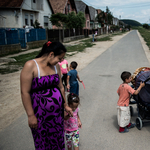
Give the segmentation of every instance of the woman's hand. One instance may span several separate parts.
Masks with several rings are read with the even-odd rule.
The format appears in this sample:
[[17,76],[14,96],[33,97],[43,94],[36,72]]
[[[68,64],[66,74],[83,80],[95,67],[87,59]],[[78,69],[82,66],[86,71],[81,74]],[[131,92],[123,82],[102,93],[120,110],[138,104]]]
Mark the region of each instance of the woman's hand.
[[66,105],[65,107],[65,111],[69,114],[70,117],[73,117],[73,112],[71,108],[70,107]]
[[69,90],[70,89],[70,85],[68,83],[67,85],[67,89]]
[[32,116],[28,116],[28,123],[30,128],[32,128],[37,129],[38,125],[38,123],[37,119],[35,115],[30,115]]

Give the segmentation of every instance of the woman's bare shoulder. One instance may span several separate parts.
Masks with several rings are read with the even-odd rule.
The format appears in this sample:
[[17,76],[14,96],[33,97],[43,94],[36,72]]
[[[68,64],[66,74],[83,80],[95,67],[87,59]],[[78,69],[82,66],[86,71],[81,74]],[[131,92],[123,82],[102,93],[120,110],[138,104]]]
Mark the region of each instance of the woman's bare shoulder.
[[33,72],[34,69],[36,65],[34,61],[32,60],[30,60],[26,62],[22,70],[24,72],[25,71],[29,72]]
[[24,66],[24,67],[28,67],[31,68],[35,66],[35,64],[34,60],[30,60],[26,62]]

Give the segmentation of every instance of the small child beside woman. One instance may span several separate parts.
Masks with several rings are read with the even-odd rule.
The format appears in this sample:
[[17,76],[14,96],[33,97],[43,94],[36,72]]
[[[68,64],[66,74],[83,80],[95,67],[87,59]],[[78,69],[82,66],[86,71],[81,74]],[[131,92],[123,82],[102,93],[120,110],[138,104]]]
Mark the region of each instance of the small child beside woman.
[[68,96],[68,106],[72,109],[73,113],[73,117],[70,117],[66,111],[64,111],[64,126],[66,141],[68,149],[68,150],[72,150],[72,142],[74,146],[74,150],[79,150],[79,128],[83,127],[82,126],[82,125],[79,115],[79,107],[78,107],[80,103],[80,99],[79,99],[78,95],[74,94],[75,93],[70,93]]

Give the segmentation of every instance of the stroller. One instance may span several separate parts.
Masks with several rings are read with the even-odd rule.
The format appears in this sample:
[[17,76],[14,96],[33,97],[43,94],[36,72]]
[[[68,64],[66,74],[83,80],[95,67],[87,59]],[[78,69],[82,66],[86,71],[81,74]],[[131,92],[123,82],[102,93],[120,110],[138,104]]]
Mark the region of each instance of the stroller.
[[[131,97],[135,100],[133,101],[130,100],[130,104],[135,104],[135,103],[137,104],[138,116],[136,119],[136,126],[140,131],[142,127],[145,122],[143,121],[146,120],[146,121],[150,120],[150,68],[146,67],[142,67],[137,69],[136,70],[133,75],[132,78],[132,83],[136,91],[136,88],[137,90],[139,86],[141,81],[143,81],[145,83],[145,87],[142,88],[138,95],[134,95]],[[131,117],[133,113],[133,109],[131,105],[130,107]]]

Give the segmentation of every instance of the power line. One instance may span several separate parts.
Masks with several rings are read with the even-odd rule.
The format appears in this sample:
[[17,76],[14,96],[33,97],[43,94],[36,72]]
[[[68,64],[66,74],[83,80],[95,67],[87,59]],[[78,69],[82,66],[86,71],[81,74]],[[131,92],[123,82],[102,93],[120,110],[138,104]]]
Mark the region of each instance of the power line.
[[[150,6],[150,2],[142,4],[137,4],[130,6],[132,5],[118,5],[114,6],[116,5],[110,6],[108,7],[115,7],[116,9],[116,7],[120,8],[124,7],[122,8],[131,8],[144,7],[149,7]],[[83,2],[87,4],[96,8],[106,8],[106,6],[100,6],[98,7],[97,5],[93,5],[88,2],[84,0],[82,0]]]

